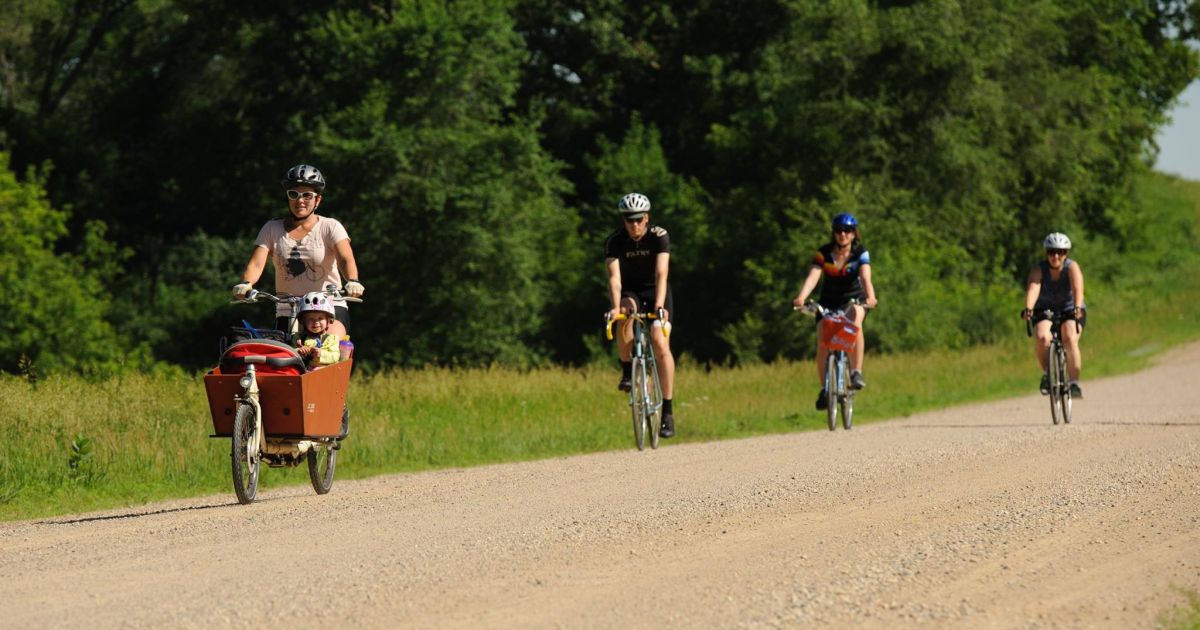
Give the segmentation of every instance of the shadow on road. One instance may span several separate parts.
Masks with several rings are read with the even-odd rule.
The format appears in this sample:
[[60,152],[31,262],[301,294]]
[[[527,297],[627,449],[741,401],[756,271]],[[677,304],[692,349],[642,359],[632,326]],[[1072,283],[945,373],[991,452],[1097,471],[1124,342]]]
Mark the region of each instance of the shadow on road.
[[67,520],[49,520],[35,521],[39,525],[67,525],[92,522],[140,518],[144,517],[198,510],[205,510],[238,505],[237,501],[218,503],[147,511],[78,518]]

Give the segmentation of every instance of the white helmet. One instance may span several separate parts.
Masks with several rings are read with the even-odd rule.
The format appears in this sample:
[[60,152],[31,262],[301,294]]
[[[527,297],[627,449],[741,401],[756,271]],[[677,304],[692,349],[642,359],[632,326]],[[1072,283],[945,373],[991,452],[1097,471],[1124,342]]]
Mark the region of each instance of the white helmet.
[[622,215],[628,218],[636,219],[649,212],[651,208],[650,200],[644,195],[639,193],[629,193],[622,198],[619,203],[619,210]]
[[1058,249],[1067,250],[1071,250],[1071,241],[1064,233],[1054,232],[1046,236],[1043,243],[1045,250]]
[[302,299],[300,313],[311,312],[322,312],[336,318],[336,313],[333,305],[325,294],[321,292],[309,292]]

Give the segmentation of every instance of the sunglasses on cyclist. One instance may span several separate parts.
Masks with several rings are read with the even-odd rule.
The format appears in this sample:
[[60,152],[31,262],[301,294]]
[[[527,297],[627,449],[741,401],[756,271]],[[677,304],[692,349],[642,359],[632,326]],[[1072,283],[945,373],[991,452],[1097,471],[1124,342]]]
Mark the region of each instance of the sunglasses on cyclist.
[[833,229],[835,233],[854,233],[856,230],[856,228],[844,226],[840,226]]
[[645,214],[636,218],[624,217],[624,222],[631,224],[635,224],[640,223],[646,219]]
[[301,191],[288,189],[286,192],[287,196],[290,200],[312,200],[316,197],[318,193],[310,191]]
[[1063,249],[1050,249],[1046,251],[1047,255],[1060,256],[1066,256],[1069,250]]

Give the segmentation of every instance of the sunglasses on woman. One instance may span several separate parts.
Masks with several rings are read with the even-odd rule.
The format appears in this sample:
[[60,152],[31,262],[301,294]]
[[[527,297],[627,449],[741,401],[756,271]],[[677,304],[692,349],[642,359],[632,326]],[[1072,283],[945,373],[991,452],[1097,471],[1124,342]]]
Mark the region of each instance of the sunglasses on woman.
[[312,200],[317,196],[317,192],[307,191],[289,190],[286,191],[287,197],[291,200]]
[[1066,256],[1069,250],[1061,249],[1050,249],[1046,251],[1047,255],[1060,256]]

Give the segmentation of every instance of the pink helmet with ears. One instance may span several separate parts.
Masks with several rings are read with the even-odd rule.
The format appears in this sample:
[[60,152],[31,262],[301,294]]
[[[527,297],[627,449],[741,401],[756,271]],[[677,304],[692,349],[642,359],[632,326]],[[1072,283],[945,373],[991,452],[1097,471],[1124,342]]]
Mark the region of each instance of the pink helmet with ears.
[[301,303],[300,314],[307,312],[322,312],[327,314],[331,317],[336,317],[335,309],[332,303],[324,293],[318,292],[310,292],[303,297]]

